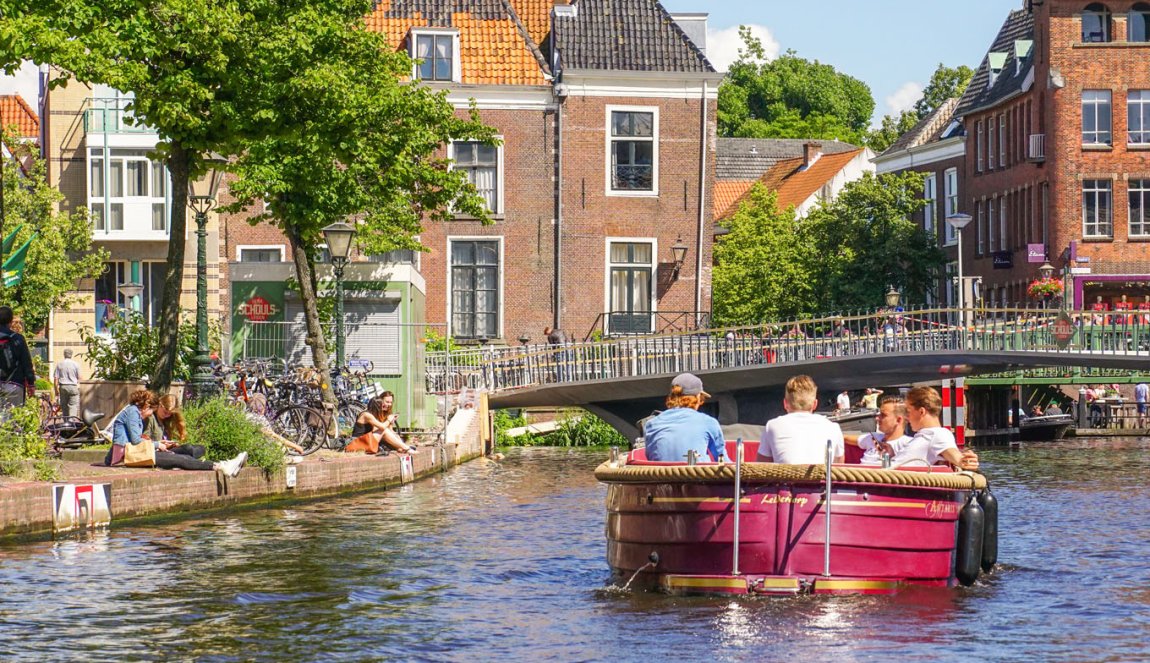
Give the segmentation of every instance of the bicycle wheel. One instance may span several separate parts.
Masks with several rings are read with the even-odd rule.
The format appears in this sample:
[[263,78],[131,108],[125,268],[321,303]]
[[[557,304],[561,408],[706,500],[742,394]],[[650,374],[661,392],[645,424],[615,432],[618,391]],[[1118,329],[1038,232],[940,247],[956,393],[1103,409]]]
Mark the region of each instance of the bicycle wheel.
[[338,417],[339,435],[344,436],[349,436],[355,424],[356,420],[366,407],[362,404],[350,399],[339,402],[338,411]]
[[276,413],[271,420],[272,430],[289,441],[301,447],[304,455],[310,454],[326,444],[328,438],[327,427],[322,413],[310,407],[294,405],[285,408]]

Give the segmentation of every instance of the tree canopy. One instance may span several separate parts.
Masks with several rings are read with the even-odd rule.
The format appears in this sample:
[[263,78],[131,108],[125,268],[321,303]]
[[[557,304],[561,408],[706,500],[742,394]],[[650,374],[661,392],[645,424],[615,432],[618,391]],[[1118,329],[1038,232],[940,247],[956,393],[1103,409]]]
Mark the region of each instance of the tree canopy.
[[962,96],[975,71],[964,65],[954,68],[950,68],[940,63],[932,76],[921,97],[913,108],[919,120],[924,118],[932,113],[950,98]]
[[778,210],[775,195],[756,183],[736,212],[724,222],[730,232],[716,242],[713,284],[713,305],[716,322],[725,325],[746,324],[814,315],[837,310],[874,308],[882,305],[886,291],[892,286],[899,288],[909,302],[923,302],[935,288],[946,258],[933,239],[909,218],[926,203],[922,195],[922,175],[911,172],[901,174],[867,175],[847,185],[834,201],[821,203],[803,219],[796,219],[792,210]]
[[727,137],[837,139],[858,144],[865,134],[875,107],[869,87],[860,80],[839,72],[829,65],[804,59],[791,50],[769,62],[765,59],[762,44],[744,25],[739,31],[745,45],[738,60],[732,64],[719,90],[718,111],[718,133]]
[[20,165],[11,160],[3,169],[3,196],[4,226],[0,231],[5,237],[17,229],[13,251],[31,240],[25,260],[22,279],[16,286],[4,288],[0,299],[11,305],[23,321],[27,332],[33,335],[47,324],[52,309],[70,304],[74,298],[70,296],[78,279],[96,277],[104,268],[107,251],[91,249],[92,229],[87,211],[83,209],[70,213],[56,211],[63,195],[46,182],[47,165],[30,146],[23,146],[16,134],[5,132],[3,139],[20,159]]

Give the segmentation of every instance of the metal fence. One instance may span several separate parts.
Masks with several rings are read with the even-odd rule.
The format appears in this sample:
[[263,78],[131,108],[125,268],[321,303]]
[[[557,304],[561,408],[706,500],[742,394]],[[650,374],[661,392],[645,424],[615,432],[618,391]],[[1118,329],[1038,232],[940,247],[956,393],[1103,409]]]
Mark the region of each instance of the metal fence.
[[509,347],[477,347],[427,354],[428,392],[478,387],[496,391],[551,384],[793,362],[819,358],[905,353],[925,353],[948,350],[1118,354],[1150,356],[1150,311],[1101,314],[1089,311],[1071,312],[1073,338],[1062,348],[1054,330],[1058,312],[1041,308],[967,309],[924,308],[913,310],[882,310],[812,319],[560,345],[532,345]]

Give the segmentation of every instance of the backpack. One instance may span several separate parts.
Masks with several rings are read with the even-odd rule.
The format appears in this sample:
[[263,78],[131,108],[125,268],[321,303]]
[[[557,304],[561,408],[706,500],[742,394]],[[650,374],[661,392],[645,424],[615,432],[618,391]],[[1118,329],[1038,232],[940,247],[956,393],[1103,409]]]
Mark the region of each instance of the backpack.
[[16,357],[15,346],[16,339],[15,335],[10,332],[0,332],[0,380],[10,382],[17,371],[19,367]]

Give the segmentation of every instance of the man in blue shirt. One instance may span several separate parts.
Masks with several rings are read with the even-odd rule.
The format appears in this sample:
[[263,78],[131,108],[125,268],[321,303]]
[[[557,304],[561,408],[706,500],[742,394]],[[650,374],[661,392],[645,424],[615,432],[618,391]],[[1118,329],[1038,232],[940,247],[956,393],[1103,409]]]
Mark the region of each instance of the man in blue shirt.
[[671,391],[666,400],[666,410],[645,424],[644,433],[647,459],[652,461],[685,462],[689,451],[697,451],[700,461],[717,460],[724,454],[724,440],[721,428],[714,418],[699,412],[699,408],[709,396],[704,390],[701,380],[693,374],[685,373],[673,379]]

